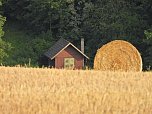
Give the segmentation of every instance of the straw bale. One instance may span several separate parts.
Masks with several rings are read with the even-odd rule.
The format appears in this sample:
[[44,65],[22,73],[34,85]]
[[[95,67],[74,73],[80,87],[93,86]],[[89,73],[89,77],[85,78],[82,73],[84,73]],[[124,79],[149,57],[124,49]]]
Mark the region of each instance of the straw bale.
[[139,52],[138,51],[133,45],[128,42],[121,40],[115,40],[103,46],[97,51],[94,61],[94,68],[95,70],[112,71],[142,71],[142,59]]

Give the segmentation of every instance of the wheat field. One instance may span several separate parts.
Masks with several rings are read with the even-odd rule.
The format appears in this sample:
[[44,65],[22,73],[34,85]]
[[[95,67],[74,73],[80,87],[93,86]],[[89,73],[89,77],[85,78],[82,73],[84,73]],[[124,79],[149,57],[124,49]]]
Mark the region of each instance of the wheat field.
[[77,70],[64,70],[48,69],[30,68],[0,67],[0,114],[152,114],[152,72],[146,72],[142,73],[136,72],[130,72],[126,73],[120,72],[105,72],[89,70],[83,70],[85,71]]

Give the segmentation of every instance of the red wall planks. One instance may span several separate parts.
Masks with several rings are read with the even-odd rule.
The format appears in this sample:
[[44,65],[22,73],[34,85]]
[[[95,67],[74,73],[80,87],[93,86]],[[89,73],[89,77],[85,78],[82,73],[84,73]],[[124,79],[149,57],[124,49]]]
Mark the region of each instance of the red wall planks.
[[55,68],[64,68],[64,58],[74,58],[75,60],[75,69],[82,69],[83,68],[84,60],[84,56],[81,54],[74,48],[70,45],[71,46],[69,46],[58,54],[55,59]]

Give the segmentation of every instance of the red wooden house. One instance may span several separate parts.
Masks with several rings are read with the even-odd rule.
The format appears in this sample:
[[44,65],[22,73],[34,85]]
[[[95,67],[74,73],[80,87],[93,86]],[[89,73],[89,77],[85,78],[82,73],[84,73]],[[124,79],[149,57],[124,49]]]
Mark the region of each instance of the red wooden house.
[[57,41],[48,51],[44,53],[44,56],[42,60],[44,66],[58,68],[63,68],[78,69],[82,69],[84,66],[84,62],[87,58],[88,59],[90,58],[88,57],[81,51],[70,42],[64,39],[61,39]]

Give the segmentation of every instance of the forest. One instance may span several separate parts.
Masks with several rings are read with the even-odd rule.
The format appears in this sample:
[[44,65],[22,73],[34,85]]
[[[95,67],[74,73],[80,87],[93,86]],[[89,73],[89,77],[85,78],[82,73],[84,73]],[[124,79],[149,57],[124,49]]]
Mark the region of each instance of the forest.
[[113,40],[119,39],[128,41],[132,43],[139,51],[142,57],[143,61],[143,66],[144,70],[152,70],[152,0],[1,0],[0,5],[1,5],[0,18],[0,59],[1,65],[12,66],[19,64],[23,65],[30,63],[31,66],[38,66],[39,57],[59,39],[64,38],[70,41],[78,47],[80,47],[80,42],[81,38],[85,38],[85,51],[86,55],[90,57],[90,61],[86,64],[91,68],[93,65],[93,61],[97,50],[103,45]]

